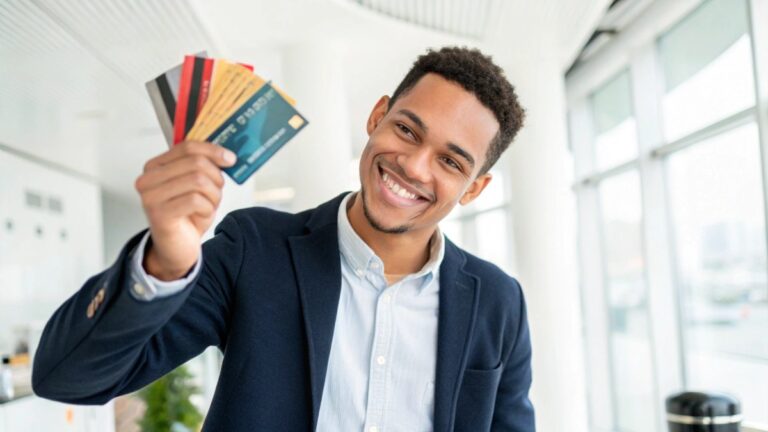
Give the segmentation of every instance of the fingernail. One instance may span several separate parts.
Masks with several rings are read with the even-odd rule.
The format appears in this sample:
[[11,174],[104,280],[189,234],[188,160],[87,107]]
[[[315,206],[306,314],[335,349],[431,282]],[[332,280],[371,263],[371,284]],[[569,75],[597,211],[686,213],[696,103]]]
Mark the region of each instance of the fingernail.
[[223,153],[223,158],[225,162],[231,165],[235,163],[237,158],[236,159],[236,155],[232,152],[228,150],[224,150]]

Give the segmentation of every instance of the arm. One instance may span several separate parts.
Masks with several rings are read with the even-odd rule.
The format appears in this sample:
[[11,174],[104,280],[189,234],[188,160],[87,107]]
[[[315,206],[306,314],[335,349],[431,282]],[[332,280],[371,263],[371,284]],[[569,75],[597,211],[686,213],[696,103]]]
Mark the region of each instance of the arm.
[[519,294],[519,319],[516,336],[512,349],[504,362],[504,366],[497,395],[491,431],[524,432],[535,432],[534,409],[529,399],[528,394],[532,380],[531,365],[531,344],[525,303],[520,285],[515,280],[515,287]]
[[140,242],[131,255],[131,276],[134,283],[132,287],[131,292],[137,299],[149,301],[157,297],[165,297],[179,292],[193,281],[199,273],[202,263],[202,259],[198,259],[192,270],[184,278],[171,281],[162,281],[147,273],[142,264],[143,263],[147,246],[151,240],[149,230],[143,236]]
[[[139,234],[129,241],[112,267],[88,280],[83,287],[56,311],[45,327],[34,361],[33,374],[33,389],[39,396],[63,402],[83,404],[102,404],[119,395],[136,390],[158,378],[212,345],[225,347],[231,292],[237,278],[243,257],[244,244],[238,224],[233,216],[227,216],[216,229],[215,237],[202,245],[205,262],[199,275],[181,292],[147,301],[137,299],[130,291],[132,285],[130,252],[136,248],[143,234]],[[89,319],[87,311],[88,306],[103,287],[103,303]]]

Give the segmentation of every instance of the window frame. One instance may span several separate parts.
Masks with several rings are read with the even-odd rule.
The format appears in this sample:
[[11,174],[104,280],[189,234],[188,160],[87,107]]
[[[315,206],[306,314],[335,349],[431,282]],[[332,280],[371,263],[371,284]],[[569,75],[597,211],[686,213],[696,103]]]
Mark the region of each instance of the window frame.
[[[691,132],[673,142],[664,142],[661,103],[664,92],[661,65],[657,49],[658,38],[703,4],[704,0],[680,0],[675,2],[655,2],[632,24],[599,52],[574,69],[566,78],[570,146],[576,163],[573,188],[578,204],[578,237],[581,301],[584,318],[585,364],[590,365],[587,371],[590,430],[601,431],[617,430],[616,403],[611,384],[612,365],[610,355],[607,289],[601,248],[593,245],[603,242],[598,187],[601,181],[630,170],[638,170],[641,188],[643,247],[645,262],[645,278],[649,296],[648,313],[655,319],[649,320],[655,380],[657,431],[666,431],[664,397],[687,386],[684,331],[681,319],[683,313],[677,271],[666,168],[667,156],[752,121],[756,121],[759,134],[766,223],[766,244],[768,244],[768,1],[746,0],[756,94],[755,105]],[[596,168],[593,125],[590,109],[590,94],[626,68],[630,71],[633,111],[637,127],[638,157],[600,172]]]

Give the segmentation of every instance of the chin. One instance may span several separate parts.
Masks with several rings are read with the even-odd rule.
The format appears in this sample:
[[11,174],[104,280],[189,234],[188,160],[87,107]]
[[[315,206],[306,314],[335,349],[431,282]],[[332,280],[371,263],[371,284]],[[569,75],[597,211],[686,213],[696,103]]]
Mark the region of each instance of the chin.
[[371,227],[380,232],[391,234],[402,234],[411,230],[411,226],[407,224],[395,224],[391,225],[383,223],[385,218],[383,218],[377,215],[375,211],[372,210],[368,200],[369,199],[365,188],[361,188],[362,204],[364,215]]

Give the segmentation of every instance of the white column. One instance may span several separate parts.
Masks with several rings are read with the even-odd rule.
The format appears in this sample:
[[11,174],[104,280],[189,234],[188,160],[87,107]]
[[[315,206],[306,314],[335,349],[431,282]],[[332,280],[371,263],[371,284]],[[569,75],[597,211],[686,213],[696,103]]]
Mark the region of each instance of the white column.
[[500,62],[506,69],[509,79],[516,87],[527,114],[525,126],[502,161],[509,174],[513,236],[517,267],[512,271],[520,280],[526,296],[533,348],[533,378],[532,399],[536,409],[537,430],[586,432],[588,428],[582,325],[577,259],[576,202],[571,187],[573,179],[573,161],[568,148],[564,80],[558,61],[553,54],[520,54],[517,59]]
[[309,125],[280,151],[286,154],[278,155],[291,163],[286,169],[288,176],[285,180],[295,189],[295,197],[290,205],[295,212],[313,207],[352,187],[350,165],[352,160],[344,68],[345,60],[343,47],[326,43],[306,43],[287,47],[283,54],[282,80],[278,84],[297,101],[297,108],[309,121]]

